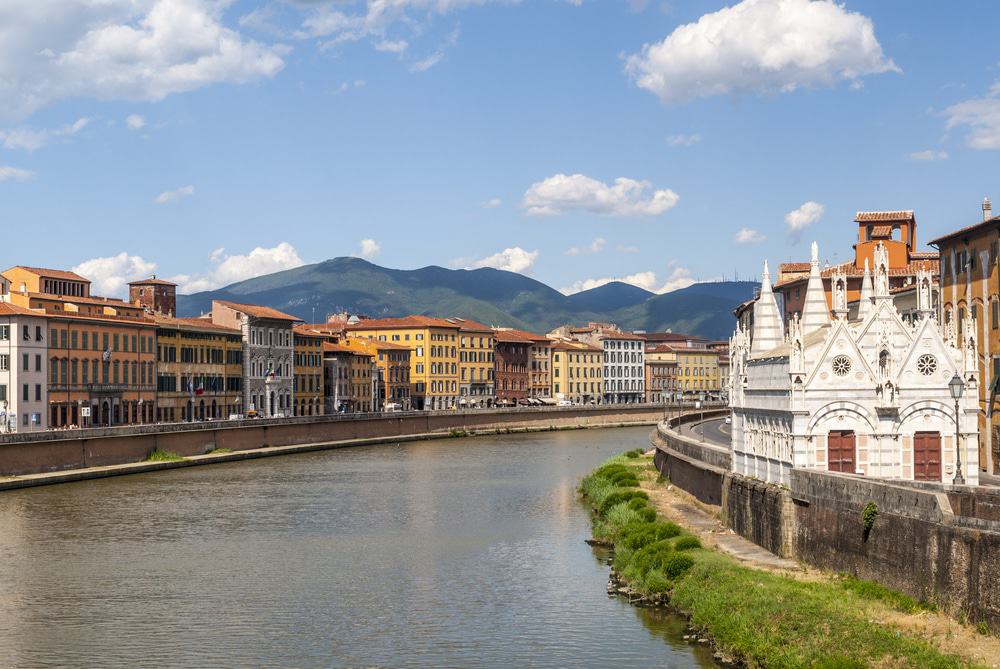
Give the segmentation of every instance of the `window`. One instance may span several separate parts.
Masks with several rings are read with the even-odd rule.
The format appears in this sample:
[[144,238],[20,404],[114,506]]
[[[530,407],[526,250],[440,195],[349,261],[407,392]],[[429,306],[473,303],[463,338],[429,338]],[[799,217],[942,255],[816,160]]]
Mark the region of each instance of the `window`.
[[9,355],[5,354],[0,354],[0,371],[9,371]]
[[5,341],[9,340],[9,332],[10,326],[5,324],[0,326],[0,341]]
[[993,330],[1000,328],[1000,301],[994,299],[991,303],[991,326]]

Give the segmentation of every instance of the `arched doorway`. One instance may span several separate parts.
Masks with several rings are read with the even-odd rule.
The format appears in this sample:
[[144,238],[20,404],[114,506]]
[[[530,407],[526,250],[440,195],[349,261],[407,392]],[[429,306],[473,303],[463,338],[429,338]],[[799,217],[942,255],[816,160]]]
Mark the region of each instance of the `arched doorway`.
[[828,470],[830,471],[854,474],[856,470],[855,462],[856,442],[855,432],[846,430],[831,431],[828,436]]

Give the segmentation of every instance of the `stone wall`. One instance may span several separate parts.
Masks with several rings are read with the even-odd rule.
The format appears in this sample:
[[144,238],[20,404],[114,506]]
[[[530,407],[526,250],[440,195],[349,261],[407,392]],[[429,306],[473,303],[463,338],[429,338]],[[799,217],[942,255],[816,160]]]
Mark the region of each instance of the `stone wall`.
[[[953,615],[964,615],[971,621],[983,621],[1000,632],[1000,493],[978,488],[945,486],[880,480],[816,470],[793,469],[789,487],[778,486],[726,471],[720,473],[717,453],[661,424],[653,436],[657,466],[672,482],[704,502],[719,505],[723,521],[736,532],[776,554],[834,572],[843,572],[876,582],[919,599],[932,602]],[[866,534],[861,513],[868,502],[875,502],[879,512],[872,530]]]
[[621,424],[653,424],[662,417],[662,408],[645,405],[625,406],[612,406],[463,411],[411,412],[395,414],[321,417],[163,425],[6,435],[0,442],[0,475],[17,475],[58,471],[141,461],[153,450],[159,449],[185,456],[199,455],[215,449],[239,451],[271,446],[324,443],[381,437],[394,437],[455,431],[485,431],[514,428],[615,426]]

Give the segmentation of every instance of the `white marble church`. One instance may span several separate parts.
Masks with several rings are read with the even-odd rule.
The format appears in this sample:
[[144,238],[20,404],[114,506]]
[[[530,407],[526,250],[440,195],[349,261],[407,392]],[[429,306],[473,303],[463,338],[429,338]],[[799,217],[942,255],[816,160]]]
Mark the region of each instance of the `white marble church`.
[[[810,275],[802,314],[782,324],[765,262],[760,298],[754,304],[751,330],[740,327],[731,338],[730,402],[732,415],[733,471],[769,482],[788,484],[791,468],[811,468],[877,477],[952,483],[956,474],[956,402],[953,397],[960,380],[959,421],[963,482],[977,485],[979,468],[977,443],[978,379],[975,336],[958,341],[954,323],[938,324],[931,302],[932,277],[928,271],[917,275],[919,317],[906,324],[897,312],[889,288],[888,252],[881,243],[875,249],[873,273],[866,262],[857,320],[848,320],[846,277],[832,277],[832,315],[820,275],[817,246],[813,243]],[[975,333],[975,323],[968,317],[958,332]]]

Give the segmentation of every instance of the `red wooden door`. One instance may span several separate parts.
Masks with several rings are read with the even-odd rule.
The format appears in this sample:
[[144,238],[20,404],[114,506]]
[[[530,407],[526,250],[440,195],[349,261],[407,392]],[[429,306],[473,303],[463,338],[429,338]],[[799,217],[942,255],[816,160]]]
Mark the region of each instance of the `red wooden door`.
[[939,432],[916,432],[913,439],[914,447],[914,479],[926,481],[941,481],[941,437]]
[[853,474],[856,470],[855,463],[855,433],[851,431],[831,431],[828,436],[828,470]]

